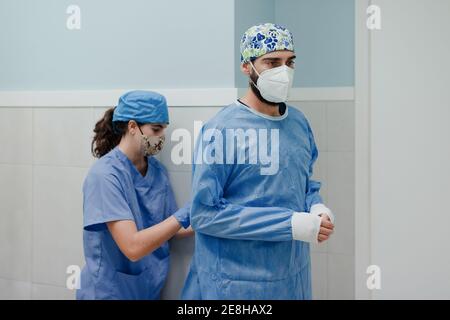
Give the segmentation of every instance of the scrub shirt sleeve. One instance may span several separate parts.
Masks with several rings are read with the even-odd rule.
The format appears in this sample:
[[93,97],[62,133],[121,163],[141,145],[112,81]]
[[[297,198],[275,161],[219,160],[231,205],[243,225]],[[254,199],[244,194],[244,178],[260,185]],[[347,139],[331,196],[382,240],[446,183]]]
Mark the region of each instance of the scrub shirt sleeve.
[[[198,232],[217,237],[233,239],[246,240],[279,241],[289,241],[293,240],[291,220],[295,211],[290,209],[279,207],[256,207],[244,206],[229,202],[224,196],[224,187],[230,173],[231,165],[225,164],[207,164],[202,161],[198,164],[194,160],[193,171],[193,194],[191,214],[191,224],[194,230]],[[199,147],[206,142],[200,143],[198,139],[196,146],[196,150],[194,154],[194,159],[198,159],[198,153],[205,147]],[[203,136],[203,128],[199,138]]]
[[134,220],[134,217],[128,204],[125,193],[121,184],[116,176],[112,174],[99,174],[93,173],[88,175],[84,183],[83,190],[83,210],[84,214],[83,219],[84,229],[88,231],[101,231],[107,229],[106,222],[122,220]]

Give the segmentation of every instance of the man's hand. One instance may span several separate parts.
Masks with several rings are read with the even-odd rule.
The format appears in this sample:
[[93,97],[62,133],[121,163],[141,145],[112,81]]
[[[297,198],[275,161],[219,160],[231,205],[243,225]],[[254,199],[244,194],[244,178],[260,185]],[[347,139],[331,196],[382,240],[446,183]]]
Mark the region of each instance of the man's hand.
[[334,224],[331,221],[327,214],[320,214],[321,220],[321,224],[318,236],[318,239],[319,243],[320,243],[327,240],[333,232],[334,228]]

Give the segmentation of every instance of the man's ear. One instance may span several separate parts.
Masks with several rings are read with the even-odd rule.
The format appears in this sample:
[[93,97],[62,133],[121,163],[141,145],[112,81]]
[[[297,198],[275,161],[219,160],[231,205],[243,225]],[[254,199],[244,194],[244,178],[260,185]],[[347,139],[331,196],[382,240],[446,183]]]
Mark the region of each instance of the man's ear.
[[246,76],[250,76],[251,71],[251,67],[249,63],[247,62],[242,64],[241,65],[241,70]]

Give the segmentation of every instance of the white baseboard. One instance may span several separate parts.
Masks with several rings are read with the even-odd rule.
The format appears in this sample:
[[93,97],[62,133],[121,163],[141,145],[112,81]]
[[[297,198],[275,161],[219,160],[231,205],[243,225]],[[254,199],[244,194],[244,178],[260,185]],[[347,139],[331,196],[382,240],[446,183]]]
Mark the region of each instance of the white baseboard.
[[[70,91],[0,91],[0,107],[108,107],[116,105],[119,97],[124,93],[130,90],[124,89],[116,90],[92,90]],[[154,90],[165,96],[170,106],[206,106],[225,105],[236,99],[237,94],[237,90],[232,88],[214,88],[212,89],[160,89]]]
[[[128,89],[118,90],[96,90],[64,91],[0,91],[0,107],[107,107],[116,105],[118,98]],[[167,99],[169,106],[175,107],[180,106],[223,106],[229,104],[239,97],[244,89],[232,88],[209,88],[207,89],[156,89],[154,90],[164,95]],[[322,88],[293,88],[291,94],[291,101],[325,101],[354,100],[354,91],[353,87],[324,87]]]
[[[301,88],[297,87],[291,89],[289,101],[354,101],[354,87],[309,87]],[[247,88],[238,88],[238,95],[241,96],[247,91]]]
[[354,87],[318,87],[310,88],[292,88],[290,95],[290,100],[293,101],[350,101],[354,100]]

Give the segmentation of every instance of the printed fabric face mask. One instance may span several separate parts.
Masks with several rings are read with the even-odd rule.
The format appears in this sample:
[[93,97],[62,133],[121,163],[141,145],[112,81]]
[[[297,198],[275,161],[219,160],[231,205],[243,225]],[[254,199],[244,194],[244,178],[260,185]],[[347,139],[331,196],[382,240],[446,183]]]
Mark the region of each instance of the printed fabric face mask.
[[162,149],[164,145],[165,140],[165,136],[164,135],[160,136],[150,136],[144,135],[142,131],[139,126],[139,130],[141,131],[142,145],[142,151],[143,149],[144,156],[153,156],[159,153]]

